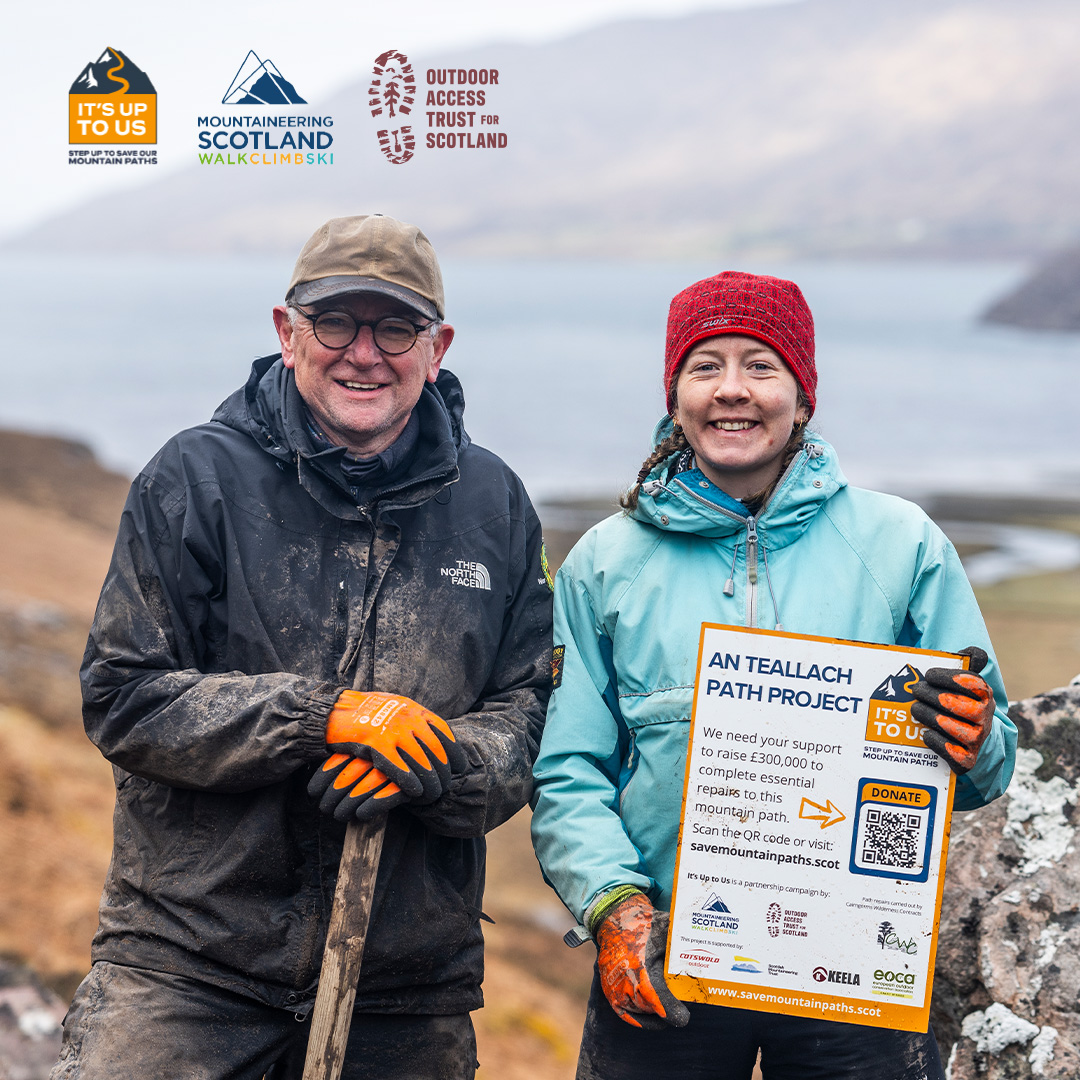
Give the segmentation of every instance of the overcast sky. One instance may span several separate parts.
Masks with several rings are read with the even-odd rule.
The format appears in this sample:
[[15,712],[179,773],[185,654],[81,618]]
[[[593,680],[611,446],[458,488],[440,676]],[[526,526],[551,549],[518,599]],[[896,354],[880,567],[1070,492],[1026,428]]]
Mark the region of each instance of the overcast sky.
[[[274,60],[310,103],[316,102],[367,72],[375,56],[389,48],[426,53],[500,41],[543,42],[612,20],[636,16],[671,16],[709,9],[752,6],[784,0],[547,0],[541,5],[488,0],[329,0],[305,9],[288,0],[189,0],[177,5],[152,5],[143,0],[105,0],[90,5],[81,0],[33,0],[13,6],[5,15],[6,56],[0,74],[3,98],[9,105],[7,164],[0,180],[0,238],[99,192],[134,185],[192,163],[191,138],[175,139],[178,129],[187,133],[197,111],[220,110],[221,95],[248,48]],[[120,49],[149,75],[158,93],[159,165],[152,168],[68,166],[67,99],[69,87],[88,61],[95,60],[108,45]]]

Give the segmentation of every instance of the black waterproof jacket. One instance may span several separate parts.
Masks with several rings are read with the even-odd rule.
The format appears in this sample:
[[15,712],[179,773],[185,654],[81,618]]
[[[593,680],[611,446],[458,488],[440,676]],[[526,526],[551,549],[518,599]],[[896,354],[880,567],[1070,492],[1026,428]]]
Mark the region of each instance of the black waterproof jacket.
[[551,681],[551,599],[537,518],[521,483],[500,459],[471,443],[462,426],[463,398],[457,378],[445,371],[421,393],[419,441],[409,474],[364,507],[355,505],[335,463],[342,450],[310,450],[295,382],[276,356],[257,360],[248,383],[223,403],[210,423],[185,431],[167,443],[132,485],[81,670],[86,730],[115,769],[114,851],[102,899],[93,957],[202,979],[304,1014],[312,1006],[345,827],[319,812],[305,791],[310,776],[326,755],[324,729],[332,704],[344,686],[405,694],[448,720],[470,763],[435,804],[390,811],[357,997],[359,1011],[456,1014],[480,1006],[483,956],[480,920],[486,833],[526,804]]

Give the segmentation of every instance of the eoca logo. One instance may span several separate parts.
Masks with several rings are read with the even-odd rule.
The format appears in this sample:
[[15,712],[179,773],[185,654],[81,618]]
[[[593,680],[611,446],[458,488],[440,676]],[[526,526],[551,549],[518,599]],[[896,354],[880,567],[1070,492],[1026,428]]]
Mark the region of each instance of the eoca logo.
[[[369,107],[373,117],[385,116],[388,121],[393,121],[401,115],[409,115],[415,99],[415,77],[412,66],[406,55],[396,50],[388,50],[377,57],[374,64],[372,81],[369,87]],[[413,157],[415,138],[411,125],[402,125],[399,120],[397,128],[388,124],[376,132],[380,148],[392,164],[403,164]]]

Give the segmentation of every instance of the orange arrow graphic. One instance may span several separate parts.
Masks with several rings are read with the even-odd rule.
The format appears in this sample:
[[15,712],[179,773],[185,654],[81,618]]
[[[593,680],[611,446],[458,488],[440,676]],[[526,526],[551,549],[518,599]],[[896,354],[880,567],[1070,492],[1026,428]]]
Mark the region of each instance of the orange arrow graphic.
[[825,808],[804,797],[800,807],[799,818],[810,820],[820,820],[822,830],[847,818],[844,814],[828,800]]

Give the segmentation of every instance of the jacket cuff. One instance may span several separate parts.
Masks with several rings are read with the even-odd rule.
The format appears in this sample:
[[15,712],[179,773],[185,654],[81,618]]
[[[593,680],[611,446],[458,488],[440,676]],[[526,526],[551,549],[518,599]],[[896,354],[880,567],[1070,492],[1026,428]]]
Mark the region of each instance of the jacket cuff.
[[301,721],[300,743],[304,757],[313,760],[321,760],[328,756],[330,752],[326,744],[326,729],[330,714],[337,699],[343,688],[334,684],[320,684],[309,696]]
[[617,886],[598,895],[585,911],[583,921],[590,935],[594,938],[602,922],[614,907],[629,897],[635,895],[643,895],[642,890],[635,886],[626,884]]

